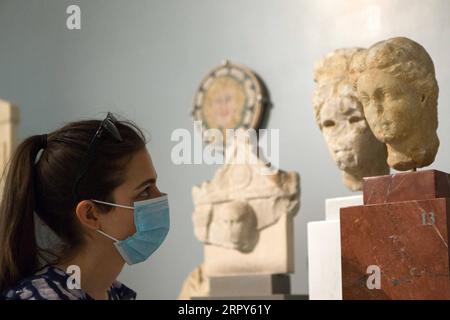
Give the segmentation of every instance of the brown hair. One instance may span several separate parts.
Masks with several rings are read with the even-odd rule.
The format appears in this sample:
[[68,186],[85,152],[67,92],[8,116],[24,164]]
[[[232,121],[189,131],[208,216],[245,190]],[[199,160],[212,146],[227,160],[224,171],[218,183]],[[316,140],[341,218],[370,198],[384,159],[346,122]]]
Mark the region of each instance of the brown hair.
[[[64,242],[64,251],[59,258],[81,246],[85,240],[75,213],[77,202],[86,199],[96,199],[110,202],[114,202],[112,195],[113,190],[124,182],[124,171],[133,154],[145,147],[146,139],[141,130],[129,121],[117,121],[116,125],[124,141],[118,142],[105,131],[96,149],[94,158],[78,186],[78,201],[73,197],[72,188],[81,163],[85,156],[90,143],[100,125],[99,120],[90,120],[70,123],[60,129],[48,134],[46,146],[42,144],[42,136],[38,135],[29,137],[18,146],[5,173],[4,191],[0,207],[0,293],[8,289],[22,279],[35,273],[39,268],[39,260],[44,254],[38,246],[35,233],[34,212]],[[109,212],[110,206],[98,206],[102,212]],[[42,148],[44,148],[39,159],[35,160]]]

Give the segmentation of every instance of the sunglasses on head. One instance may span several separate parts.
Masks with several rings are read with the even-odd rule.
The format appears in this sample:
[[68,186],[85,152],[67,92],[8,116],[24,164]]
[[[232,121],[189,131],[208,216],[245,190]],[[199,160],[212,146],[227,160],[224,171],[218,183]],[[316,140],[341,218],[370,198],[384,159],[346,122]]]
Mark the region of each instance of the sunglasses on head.
[[118,123],[117,119],[113,115],[112,113],[108,112],[107,116],[101,123],[99,127],[91,141],[89,145],[85,156],[82,160],[77,174],[74,182],[72,191],[75,202],[79,200],[78,191],[78,186],[80,182],[86,173],[89,167],[95,156],[95,152],[101,138],[104,134],[106,132],[118,142],[122,142],[123,140],[118,129],[116,124]]

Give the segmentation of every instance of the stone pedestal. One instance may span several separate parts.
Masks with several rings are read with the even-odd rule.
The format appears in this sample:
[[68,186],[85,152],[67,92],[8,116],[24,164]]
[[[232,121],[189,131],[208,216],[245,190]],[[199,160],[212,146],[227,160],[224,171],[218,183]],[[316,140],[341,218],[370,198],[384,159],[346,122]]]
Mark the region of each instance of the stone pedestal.
[[309,290],[309,298],[312,300],[342,300],[341,269],[341,253],[340,236],[339,213],[340,208],[357,205],[363,203],[363,199],[362,195],[326,199],[325,204],[325,221],[310,222],[307,224],[308,234],[308,268]]
[[214,276],[209,279],[209,296],[202,296],[192,297],[193,300],[307,300],[309,296],[303,295],[291,294],[290,275],[286,274],[258,274],[250,275],[220,276]]
[[290,286],[290,276],[286,274],[273,274],[269,275],[250,275],[228,276],[210,277],[210,286],[209,293],[211,297],[228,297],[259,296],[265,296],[279,294],[290,294],[291,291]]
[[448,227],[450,208],[450,176],[446,173],[434,170],[422,171],[368,178],[364,180],[364,205],[344,208],[340,211],[343,299],[450,299],[449,267]]

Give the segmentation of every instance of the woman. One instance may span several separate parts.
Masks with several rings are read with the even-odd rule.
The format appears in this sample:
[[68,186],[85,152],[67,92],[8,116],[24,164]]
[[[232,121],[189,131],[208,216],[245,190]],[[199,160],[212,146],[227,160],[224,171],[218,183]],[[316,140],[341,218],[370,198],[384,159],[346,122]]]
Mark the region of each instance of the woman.
[[[50,134],[30,137],[18,146],[7,171],[0,211],[0,291],[6,299],[71,299],[75,300],[94,299],[135,299],[135,292],[115,280],[121,271],[125,262],[132,264],[144,261],[161,245],[169,230],[169,210],[167,196],[160,193],[156,185],[157,176],[146,146],[145,137],[137,127],[127,121],[117,121],[110,112],[103,121],[83,121],[71,123]],[[35,223],[37,218],[45,223],[58,237],[62,245],[60,250],[50,252],[56,257],[50,260],[49,252],[38,245],[39,237],[35,237]],[[73,274],[67,270],[75,270],[79,274]]]

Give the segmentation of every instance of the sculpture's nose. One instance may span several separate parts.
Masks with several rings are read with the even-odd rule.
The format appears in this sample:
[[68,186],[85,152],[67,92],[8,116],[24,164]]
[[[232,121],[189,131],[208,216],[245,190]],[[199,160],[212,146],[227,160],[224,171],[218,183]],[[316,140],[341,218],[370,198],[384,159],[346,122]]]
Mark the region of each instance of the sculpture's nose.
[[384,109],[382,103],[380,102],[378,102],[374,105],[376,106],[376,110],[378,114],[382,114]]

